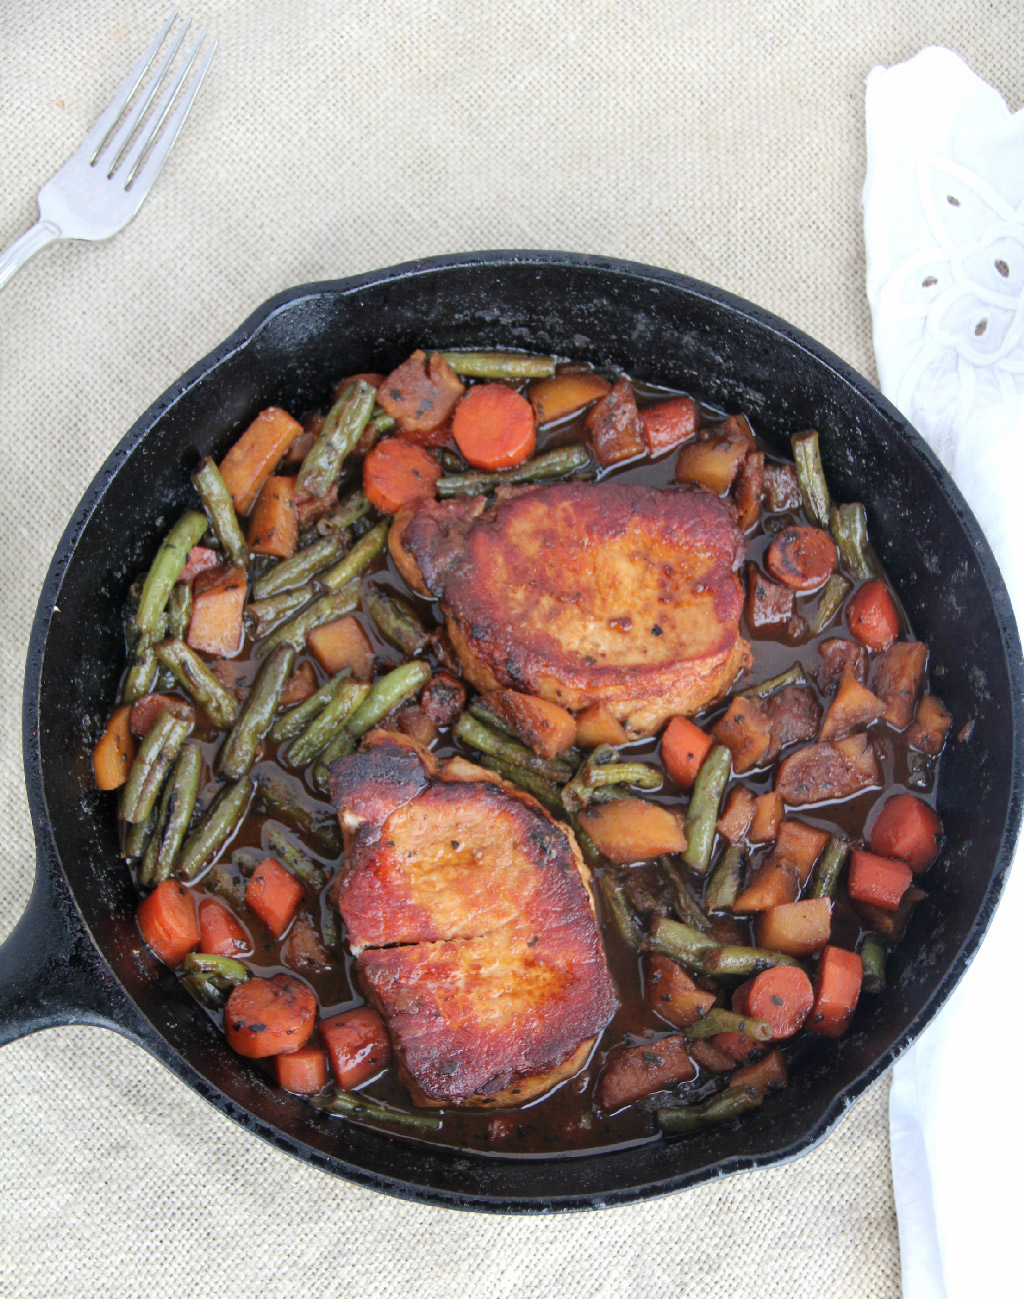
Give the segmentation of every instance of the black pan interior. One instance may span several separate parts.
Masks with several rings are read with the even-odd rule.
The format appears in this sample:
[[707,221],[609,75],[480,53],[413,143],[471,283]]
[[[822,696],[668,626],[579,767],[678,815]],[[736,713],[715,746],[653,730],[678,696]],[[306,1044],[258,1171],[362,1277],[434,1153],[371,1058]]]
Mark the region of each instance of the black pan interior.
[[[990,918],[1010,856],[1020,812],[1021,667],[1019,646],[1005,591],[976,523],[924,444],[870,386],[794,329],[720,292],[662,271],[561,254],[486,254],[422,263],[359,279],[306,287],[274,300],[146,413],[100,472],[62,542],[43,592],[27,677],[28,784],[37,827],[48,820],[58,860],[93,940],[136,1006],[130,1031],[205,1096],[265,1138],[338,1174],[396,1193],[461,1207],[538,1210],[623,1202],[792,1155],[821,1138],[850,1102],[924,1023],[958,978]],[[110,802],[92,791],[88,743],[116,688],[123,652],[119,615],[130,583],[188,498],[189,472],[204,453],[220,454],[260,408],[273,403],[295,411],[321,405],[339,376],[362,369],[386,369],[420,345],[524,347],[621,367],[635,376],[696,390],[728,408],[747,412],[759,432],[780,446],[798,428],[820,429],[827,473],[838,499],[865,501],[873,540],[930,653],[934,684],[957,720],[976,719],[969,739],[951,745],[943,761],[938,803],[951,846],[928,878],[929,898],[917,910],[892,966],[894,988],[884,999],[862,1005],[850,1036],[815,1053],[785,1091],[768,1099],[759,1117],[696,1139],[574,1159],[527,1161],[462,1156],[399,1142],[317,1115],[303,1103],[279,1093],[234,1056],[169,974],[140,946],[133,920],[135,898],[119,859]]]

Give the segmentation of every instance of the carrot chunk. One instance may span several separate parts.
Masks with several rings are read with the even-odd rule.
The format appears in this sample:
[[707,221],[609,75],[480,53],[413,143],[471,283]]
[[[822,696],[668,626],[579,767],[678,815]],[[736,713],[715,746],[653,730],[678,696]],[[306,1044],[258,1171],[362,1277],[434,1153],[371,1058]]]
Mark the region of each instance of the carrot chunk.
[[294,554],[298,544],[299,524],[295,498],[295,481],[294,477],[270,476],[260,491],[250,517],[247,538],[248,549],[254,553],[286,558]]
[[538,423],[543,424],[560,420],[604,396],[611,389],[611,383],[592,372],[563,373],[532,382],[529,389],[529,397]]
[[354,615],[346,615],[315,628],[307,633],[306,642],[308,649],[328,674],[333,675],[345,667],[351,667],[353,678],[358,681],[369,681],[373,675],[374,655],[372,646],[361,624]]
[[401,438],[392,437],[382,441],[367,455],[363,465],[363,489],[368,499],[382,512],[393,515],[404,505],[434,495],[440,472],[438,464],[426,450]]
[[391,1045],[383,1019],[376,1011],[364,1005],[321,1022],[320,1032],[325,1044],[333,1073],[339,1086],[347,1090],[357,1088],[372,1078],[389,1064],[391,1057]]
[[193,649],[221,657],[231,657],[239,652],[243,635],[243,613],[247,590],[246,570],[240,564],[206,570],[198,575],[193,584],[194,597],[193,608],[186,639]]
[[714,1073],[730,1072],[736,1068],[736,1061],[718,1047],[714,1045],[712,1039],[695,1039],[690,1042],[688,1048],[691,1059],[702,1068]]
[[714,1047],[729,1058],[736,1064],[741,1064],[763,1050],[763,1044],[741,1032],[735,1031],[726,1031],[715,1035],[709,1040]]
[[865,583],[848,601],[845,615],[851,634],[869,650],[884,651],[892,644],[899,632],[899,617],[890,593],[882,581],[874,579]]
[[803,970],[794,966],[777,965],[755,976],[747,985],[741,1013],[768,1023],[772,1029],[773,1040],[783,1040],[793,1036],[806,1021],[814,1001],[814,994],[810,980]]
[[164,880],[142,901],[137,914],[137,922],[142,938],[162,962],[171,967],[179,965],[183,958],[197,946],[200,936],[197,922],[194,896],[178,880]]
[[315,1095],[323,1090],[327,1082],[327,1060],[324,1050],[315,1046],[306,1046],[296,1051],[276,1056],[274,1062],[278,1085],[283,1089],[297,1095]]
[[885,857],[899,859],[905,862],[915,874],[927,868],[938,854],[942,827],[938,815],[917,797],[906,792],[890,797],[882,807],[870,831],[869,842],[873,851]]
[[452,419],[452,434],[464,459],[475,468],[491,471],[512,467],[528,459],[536,447],[536,430],[533,410],[528,400],[513,389],[502,383],[485,383],[471,387],[456,405]]
[[303,432],[301,424],[280,408],[270,407],[261,412],[229,450],[219,467],[222,478],[231,496],[237,512],[243,516],[248,514],[265,483],[293,443]]
[[758,913],[755,922],[756,945],[796,956],[805,956],[821,949],[828,943],[831,931],[831,902],[828,898],[797,900]]
[[304,892],[300,882],[274,858],[268,857],[261,862],[248,882],[245,894],[246,905],[259,917],[276,938],[282,937],[290,924]]
[[903,896],[912,883],[913,875],[911,869],[905,862],[881,856],[861,850],[854,850],[851,855],[847,881],[849,897],[855,901],[869,904],[888,911],[897,911]]
[[130,722],[132,707],[127,704],[114,709],[103,735],[97,743],[93,752],[93,767],[95,784],[99,790],[115,790],[125,783],[135,755],[135,745]]
[[252,940],[232,910],[220,900],[207,897],[200,902],[198,911],[199,945],[202,952],[227,957],[235,957],[251,955],[253,948]]
[[696,1070],[688,1055],[686,1039],[679,1035],[674,1035],[633,1046],[618,1047],[609,1053],[595,1093],[595,1099],[599,1108],[607,1112],[617,1110],[651,1093],[695,1077]]
[[174,715],[190,722],[194,720],[193,710],[184,700],[161,694],[151,694],[142,697],[131,706],[131,729],[134,734],[141,737],[147,733],[161,711],[166,708]]
[[778,534],[773,540],[766,554],[765,563],[770,575],[784,585],[801,592],[814,591],[821,587],[833,573],[838,561],[838,553],[832,538],[823,529],[803,526],[793,526]]
[[846,1030],[858,1002],[863,976],[863,965],[860,955],[835,946],[827,946],[820,955],[814,979],[814,1003],[805,1025],[807,1031],[834,1037],[841,1036]]
[[657,456],[692,439],[696,433],[696,413],[694,401],[688,397],[679,397],[658,403],[640,412],[641,429],[650,456]]
[[205,546],[197,545],[190,550],[188,559],[177,580],[178,584],[191,585],[198,573],[210,568],[216,567],[221,563],[221,558],[217,551]]
[[662,762],[671,779],[683,789],[692,789],[701,766],[713,743],[712,738],[687,718],[679,715],[671,718],[662,735],[661,750]]
[[239,1054],[249,1058],[262,1058],[298,1050],[305,1046],[315,1029],[317,1000],[310,988],[292,975],[278,974],[270,978],[251,978],[233,989],[225,1009],[225,1030],[229,1045]]

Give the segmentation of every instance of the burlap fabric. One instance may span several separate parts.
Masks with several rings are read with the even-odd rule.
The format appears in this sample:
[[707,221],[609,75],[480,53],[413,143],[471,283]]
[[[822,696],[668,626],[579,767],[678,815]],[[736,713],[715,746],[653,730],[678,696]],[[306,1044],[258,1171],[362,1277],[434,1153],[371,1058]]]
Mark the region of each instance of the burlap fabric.
[[[222,39],[209,81],[160,181],[136,222],[110,244],[47,249],[0,296],[0,544],[3,550],[0,614],[0,938],[11,928],[28,895],[34,860],[20,764],[20,686],[28,631],[45,567],[69,514],[103,458],[145,406],[267,297],[290,284],[361,271],[430,253],[496,247],[564,248],[618,255],[681,270],[738,292],[800,325],[870,376],[873,372],[860,225],[864,77],[874,62],[895,63],[929,43],[948,43],[1019,106],[1024,94],[1019,4],[806,1],[586,0],[570,6],[542,0],[348,0],[344,3],[256,0],[187,6]],[[632,1208],[546,1220],[492,1218],[404,1204],[327,1178],[245,1136],[139,1050],[98,1029],[47,1031],[0,1051],[0,1291],[5,1295],[615,1295],[879,1297],[899,1293],[899,1259],[888,1162],[885,1081],[875,1085],[820,1148],[795,1163]],[[165,2],[8,3],[0,11],[0,243],[35,219],[34,190],[70,152],[165,13]]]

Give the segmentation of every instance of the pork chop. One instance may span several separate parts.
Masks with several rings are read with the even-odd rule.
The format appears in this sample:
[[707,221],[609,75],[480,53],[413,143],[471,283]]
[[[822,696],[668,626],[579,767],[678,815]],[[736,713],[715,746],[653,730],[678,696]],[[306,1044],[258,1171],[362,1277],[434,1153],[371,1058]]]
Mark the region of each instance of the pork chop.
[[738,635],[743,591],[735,571],[744,558],[744,538],[724,503],[701,489],[662,489],[638,484],[573,482],[502,490],[491,500],[480,497],[420,501],[398,513],[392,526],[389,547],[401,574],[417,591],[437,598],[466,678],[481,692],[506,687],[534,694],[574,711],[601,702],[634,734],[653,734],[673,714],[691,715],[724,693],[750,658],[749,644]]
[[400,1073],[415,1102],[421,1105],[517,1106],[579,1071],[618,1004],[595,917],[589,872],[571,833],[524,792],[458,757],[439,766],[431,754],[404,736],[378,730],[367,737],[359,752],[331,764],[331,793],[345,836],[346,862],[330,893],[344,921],[361,985],[387,1023]]

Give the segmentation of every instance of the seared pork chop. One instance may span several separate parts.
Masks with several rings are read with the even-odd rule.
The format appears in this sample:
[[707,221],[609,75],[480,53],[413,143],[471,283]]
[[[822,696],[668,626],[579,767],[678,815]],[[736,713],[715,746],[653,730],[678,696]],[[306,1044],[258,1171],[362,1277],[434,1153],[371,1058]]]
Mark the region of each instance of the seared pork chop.
[[345,834],[346,864],[330,895],[345,921],[362,988],[387,1021],[401,1075],[415,1101],[422,1105],[518,1105],[578,1072],[618,1005],[595,918],[589,873],[572,835],[527,794],[458,757],[439,766],[431,754],[403,736],[379,730],[368,736],[359,752],[331,764],[331,794]]
[[490,500],[481,497],[419,501],[397,514],[390,533],[390,551],[403,577],[421,593],[437,597],[466,678],[481,692],[506,687],[538,695],[574,711],[601,702],[634,734],[652,734],[673,714],[691,715],[722,694],[749,660],[749,644],[738,635],[743,592],[735,571],[744,558],[744,539],[724,503],[703,490],[611,483],[561,483],[504,490]]

